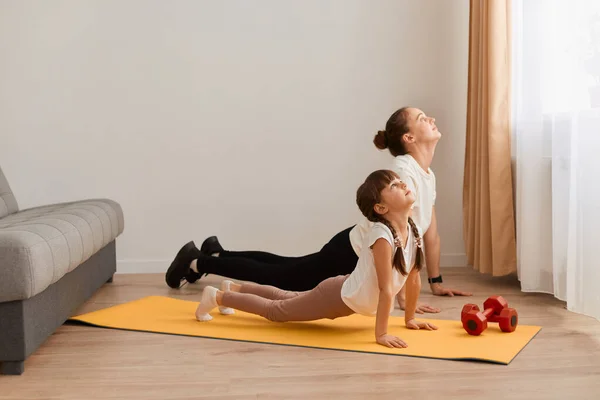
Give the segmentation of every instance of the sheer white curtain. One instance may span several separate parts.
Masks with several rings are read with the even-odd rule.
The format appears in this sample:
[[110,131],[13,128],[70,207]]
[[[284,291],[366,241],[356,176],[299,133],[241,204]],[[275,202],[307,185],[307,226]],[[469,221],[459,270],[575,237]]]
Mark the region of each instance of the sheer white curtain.
[[516,197],[518,274],[523,291],[549,293],[566,302],[568,310],[600,319],[600,184],[600,0],[513,0],[513,154],[516,167]]

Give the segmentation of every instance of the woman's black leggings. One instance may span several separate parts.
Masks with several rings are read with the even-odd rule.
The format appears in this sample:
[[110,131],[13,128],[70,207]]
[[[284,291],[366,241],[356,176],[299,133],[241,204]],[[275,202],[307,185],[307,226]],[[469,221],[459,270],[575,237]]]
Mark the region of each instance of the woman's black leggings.
[[355,269],[358,258],[351,245],[349,235],[352,226],[335,235],[319,252],[299,257],[287,257],[259,251],[221,251],[218,257],[201,255],[197,263],[198,271],[202,274],[206,273],[273,286],[284,290],[299,291],[311,290],[324,280],[331,277],[349,274]]

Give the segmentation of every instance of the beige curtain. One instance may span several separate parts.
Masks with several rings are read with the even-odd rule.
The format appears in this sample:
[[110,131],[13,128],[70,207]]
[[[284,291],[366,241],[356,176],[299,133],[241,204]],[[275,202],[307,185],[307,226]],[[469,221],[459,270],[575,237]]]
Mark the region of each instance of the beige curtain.
[[469,264],[482,273],[500,276],[516,272],[516,249],[511,162],[510,134],[511,42],[510,0],[470,0],[467,124],[463,198],[464,239]]

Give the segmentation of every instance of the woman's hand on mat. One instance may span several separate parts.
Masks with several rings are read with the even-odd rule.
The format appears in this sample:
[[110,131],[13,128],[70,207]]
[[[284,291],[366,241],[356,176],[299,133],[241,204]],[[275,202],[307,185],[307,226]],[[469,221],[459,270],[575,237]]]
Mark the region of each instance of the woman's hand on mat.
[[456,295],[457,296],[472,296],[472,293],[468,292],[459,291],[459,290],[450,289],[442,287],[440,283],[435,283],[430,285],[433,294],[439,296],[448,296],[452,297]]
[[384,334],[376,338],[377,343],[384,346],[392,348],[404,348],[408,347],[406,343],[399,338],[395,336],[386,334]]
[[437,330],[438,328],[434,324],[425,322],[419,322],[414,319],[410,320],[406,322],[406,327],[409,329],[413,329],[417,330],[421,329],[430,330]]

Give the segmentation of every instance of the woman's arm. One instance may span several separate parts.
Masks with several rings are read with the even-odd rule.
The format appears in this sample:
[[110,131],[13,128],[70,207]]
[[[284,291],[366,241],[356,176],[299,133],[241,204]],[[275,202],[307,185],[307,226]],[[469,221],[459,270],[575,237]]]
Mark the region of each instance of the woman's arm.
[[[435,207],[432,207],[432,215],[430,225],[423,238],[427,270],[429,278],[435,278],[440,276],[440,238],[437,227],[437,221]],[[473,293],[444,288],[440,283],[432,283],[430,286],[432,293],[439,296],[452,296],[456,295],[465,296],[471,296]]]
[[378,281],[379,291],[379,295],[376,319],[375,335],[377,343],[389,347],[407,347],[405,343],[397,337],[387,334],[389,317],[390,311],[392,307],[394,298],[392,291],[392,247],[388,241],[380,237],[372,247],[374,260]]

